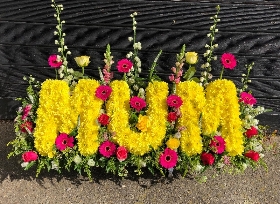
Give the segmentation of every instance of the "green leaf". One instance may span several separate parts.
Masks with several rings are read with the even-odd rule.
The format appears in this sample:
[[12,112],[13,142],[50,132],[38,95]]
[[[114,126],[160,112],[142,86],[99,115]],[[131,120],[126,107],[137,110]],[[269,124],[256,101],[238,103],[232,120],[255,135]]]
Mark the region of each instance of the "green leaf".
[[199,83],[200,83],[200,81],[197,77],[193,77],[192,79],[191,77],[191,80],[196,82]]
[[195,67],[191,67],[193,66],[189,67],[189,68],[186,72],[183,78],[188,81],[189,80],[193,77],[196,71]]
[[28,165],[23,169],[26,170],[27,170],[33,166],[36,162],[34,161],[29,162]]

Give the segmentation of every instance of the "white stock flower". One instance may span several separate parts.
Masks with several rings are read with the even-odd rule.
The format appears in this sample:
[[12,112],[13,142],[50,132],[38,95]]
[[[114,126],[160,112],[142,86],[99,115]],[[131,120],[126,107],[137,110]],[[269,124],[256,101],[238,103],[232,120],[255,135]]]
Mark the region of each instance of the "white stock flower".
[[24,168],[30,163],[28,162],[25,162],[21,163],[21,166]]

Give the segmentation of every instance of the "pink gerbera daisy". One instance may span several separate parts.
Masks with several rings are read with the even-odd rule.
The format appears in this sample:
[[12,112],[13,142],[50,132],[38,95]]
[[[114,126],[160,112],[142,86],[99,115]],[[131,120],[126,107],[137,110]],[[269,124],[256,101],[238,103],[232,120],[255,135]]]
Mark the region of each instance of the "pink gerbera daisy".
[[107,158],[109,158],[113,155],[115,154],[116,150],[116,146],[113,142],[106,140],[108,141],[104,141],[99,147],[99,151],[101,155]]
[[57,137],[55,141],[56,146],[58,150],[62,151],[66,149],[67,147],[72,148],[74,145],[74,137],[69,137],[69,135],[65,133],[60,133]]
[[226,144],[224,140],[221,136],[214,136],[214,137],[211,141],[209,145],[211,149],[214,153],[219,154],[223,153],[225,149],[225,144]]
[[257,100],[250,94],[246,92],[242,92],[240,95],[240,101],[246,103],[244,104],[253,105],[257,103]]
[[63,64],[62,61],[58,61],[57,59],[57,55],[50,55],[49,59],[48,57],[48,62],[51,67],[54,68],[58,68]]
[[167,102],[168,106],[171,107],[178,108],[182,105],[183,101],[182,100],[179,96],[175,95],[170,95],[169,97],[168,95]]
[[225,68],[229,69],[233,69],[235,68],[237,63],[234,55],[230,53],[224,53],[221,57],[221,61],[224,67]]
[[129,72],[133,65],[133,64],[130,60],[126,59],[121,59],[123,60],[119,60],[117,64],[117,68],[119,72],[123,72],[125,73]]
[[146,107],[146,103],[145,100],[139,97],[134,96],[134,98],[133,96],[130,100],[130,103],[131,107],[137,110],[138,111],[139,111]]
[[96,89],[95,96],[98,98],[104,101],[107,100],[107,99],[110,95],[112,91],[112,88],[109,86],[105,85],[101,85]]
[[161,166],[167,169],[172,168],[176,165],[178,159],[178,155],[177,154],[174,150],[167,148],[166,148],[162,154],[161,154],[159,158],[159,162]]

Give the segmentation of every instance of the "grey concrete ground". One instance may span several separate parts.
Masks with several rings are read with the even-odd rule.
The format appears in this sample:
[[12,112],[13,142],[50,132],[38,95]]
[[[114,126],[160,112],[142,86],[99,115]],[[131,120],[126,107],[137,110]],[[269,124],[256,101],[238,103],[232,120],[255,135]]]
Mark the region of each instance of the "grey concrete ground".
[[[177,176],[172,180],[164,178],[154,178],[148,174],[140,178],[129,178],[120,180],[111,175],[107,175],[101,170],[95,173],[93,182],[89,182],[87,178],[68,173],[63,176],[53,172],[41,174],[38,178],[35,178],[35,170],[23,171],[15,158],[7,159],[7,154],[11,149],[5,145],[14,138],[13,125],[11,121],[0,121],[0,203],[11,204],[40,203],[44,204],[49,203],[63,204],[74,203],[97,204],[102,203],[124,203],[128,204],[132,203],[136,204],[149,203],[218,203],[245,203],[250,204],[261,203],[280,203],[280,155],[278,146],[268,153],[265,156],[268,167],[268,173],[264,169],[248,170],[244,174],[238,175],[230,175],[226,174],[220,175],[215,178],[209,176],[207,183],[200,183],[190,178],[184,178]],[[272,129],[279,129],[279,116],[277,119],[269,117],[264,119],[270,124]],[[279,145],[280,137],[276,136],[271,143]]]

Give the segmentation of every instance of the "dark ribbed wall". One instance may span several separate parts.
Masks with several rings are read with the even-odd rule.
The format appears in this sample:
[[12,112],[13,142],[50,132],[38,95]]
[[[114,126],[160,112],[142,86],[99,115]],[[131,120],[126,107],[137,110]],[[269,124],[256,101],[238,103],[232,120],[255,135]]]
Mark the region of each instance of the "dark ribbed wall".
[[[132,48],[127,38],[132,35],[132,23],[129,15],[135,11],[139,12],[136,19],[138,23],[137,40],[143,44],[140,56],[142,60],[143,75],[147,74],[148,69],[159,50],[164,50],[157,69],[162,79],[167,80],[170,73],[170,68],[175,64],[175,54],[179,52],[182,45],[186,43],[187,51],[197,51],[200,55],[200,60],[205,50],[204,46],[207,41],[206,35],[212,22],[209,18],[215,14],[215,6],[219,4],[221,8],[220,16],[221,21],[218,25],[219,30],[216,41],[219,45],[215,53],[219,56],[224,52],[230,52],[236,55],[238,62],[237,68],[232,71],[226,70],[224,76],[240,85],[240,76],[245,70],[244,65],[254,61],[255,65],[251,75],[252,82],[250,87],[258,100],[258,104],[269,108],[273,108],[275,112],[280,112],[280,1],[247,0],[223,1],[196,1],[192,0],[176,1],[152,1],[148,0],[120,1],[100,1],[84,0],[74,1],[56,1],[64,5],[64,10],[61,18],[66,21],[65,30],[67,34],[66,43],[74,57],[82,54],[91,56],[90,66],[84,71],[88,74],[98,78],[97,66],[103,67],[103,54],[108,43],[110,44],[115,61],[124,57]],[[56,53],[57,48],[54,43],[55,37],[53,33],[57,20],[53,17],[54,11],[50,5],[52,1],[42,0],[14,0],[6,1],[0,0],[0,119],[10,119],[14,117],[18,102],[14,101],[15,98],[25,96],[26,83],[22,80],[23,76],[31,74],[40,81],[56,76],[53,69],[49,68],[47,60],[50,54]],[[219,61],[213,64],[213,75],[218,77],[221,67]],[[76,68],[75,63],[70,59],[71,67]]]

